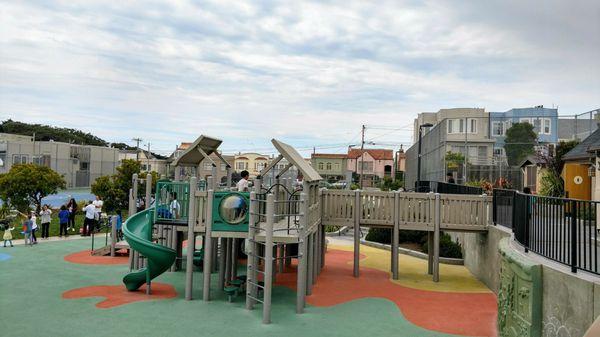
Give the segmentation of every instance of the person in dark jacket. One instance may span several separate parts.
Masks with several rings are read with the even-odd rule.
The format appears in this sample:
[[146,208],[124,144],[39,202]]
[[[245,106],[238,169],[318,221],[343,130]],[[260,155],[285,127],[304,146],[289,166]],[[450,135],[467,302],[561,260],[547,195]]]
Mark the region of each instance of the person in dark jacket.
[[64,204],[63,207],[62,205],[58,214],[59,220],[59,237],[62,237],[64,232],[64,236],[67,237],[68,233],[67,228],[71,217],[71,213],[67,210],[67,208]]
[[74,198],[71,198],[68,203],[66,207],[69,213],[69,218],[67,226],[67,230],[69,228],[73,231],[75,231],[75,216],[77,212],[78,208],[78,207],[77,203]]

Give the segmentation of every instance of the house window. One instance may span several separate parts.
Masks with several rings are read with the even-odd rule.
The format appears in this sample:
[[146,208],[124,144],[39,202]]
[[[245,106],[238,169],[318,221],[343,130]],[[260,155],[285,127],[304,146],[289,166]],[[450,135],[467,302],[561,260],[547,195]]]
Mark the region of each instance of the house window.
[[329,161],[326,165],[326,169],[329,171],[331,171],[332,167],[332,165]]
[[548,135],[552,134],[551,133],[551,119],[547,118],[544,118],[543,121],[543,126],[542,133]]
[[521,123],[528,123],[532,125],[534,124],[532,123],[530,118],[520,118],[519,121]]
[[245,162],[237,162],[236,165],[236,169],[240,170],[244,170],[247,169],[247,165],[249,165]]
[[324,168],[324,164],[321,162],[318,163],[318,168],[319,170],[323,170]]
[[362,162],[362,170],[368,172],[373,170],[373,162]]
[[204,170],[209,171],[213,170],[212,169],[212,164],[209,162],[207,162],[203,164]]
[[[448,134],[451,134],[464,133],[465,127],[465,120],[463,119],[449,119],[447,122],[447,130]],[[476,129],[476,119],[475,121],[475,131]]]
[[334,166],[335,171],[340,171],[340,165],[339,163],[335,163]]
[[[80,162],[80,171],[85,171],[89,170],[89,163],[87,162]],[[142,170],[146,170],[146,165],[142,165]]]
[[477,133],[477,119],[471,118],[472,119],[468,119],[468,132],[473,134]]
[[38,165],[43,166],[50,167],[50,155],[38,155],[40,156],[36,156],[32,157],[32,163]]
[[227,165],[222,163],[220,166],[221,170],[222,171],[226,171]]
[[13,155],[13,165],[18,164],[26,164],[28,161],[28,156],[26,155]]
[[504,134],[504,123],[499,121],[494,121],[492,124],[492,132],[493,136],[503,136]]
[[502,157],[504,154],[504,149],[502,148],[494,148],[493,152],[494,154],[494,156],[498,157]]

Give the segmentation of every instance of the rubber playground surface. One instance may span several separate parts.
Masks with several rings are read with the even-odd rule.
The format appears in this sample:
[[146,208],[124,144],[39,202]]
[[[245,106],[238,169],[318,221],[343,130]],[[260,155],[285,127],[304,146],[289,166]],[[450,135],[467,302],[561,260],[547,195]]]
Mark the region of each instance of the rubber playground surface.
[[[215,288],[210,302],[202,302],[202,273],[194,273],[194,301],[183,300],[185,272],[166,273],[158,277],[153,284],[151,297],[144,294],[144,288],[137,292],[127,292],[121,281],[127,270],[127,258],[91,257],[86,250],[91,246],[88,239],[42,243],[32,247],[0,248],[3,257],[0,261],[0,306],[0,335],[13,336],[237,336],[444,336],[452,335],[473,336],[496,336],[496,296],[460,266],[441,265],[441,280],[436,285],[426,273],[426,261],[400,254],[400,281],[391,280],[389,272],[389,252],[361,245],[361,274],[359,279],[352,277],[352,247],[329,245],[325,265],[311,296],[307,296],[307,307],[304,314],[295,314],[295,274],[293,269],[277,276],[277,283],[273,290],[272,325],[262,325],[260,304],[254,311],[246,311],[244,295],[229,303],[225,295]],[[246,274],[243,266],[238,273]],[[218,274],[213,274],[214,286]]]

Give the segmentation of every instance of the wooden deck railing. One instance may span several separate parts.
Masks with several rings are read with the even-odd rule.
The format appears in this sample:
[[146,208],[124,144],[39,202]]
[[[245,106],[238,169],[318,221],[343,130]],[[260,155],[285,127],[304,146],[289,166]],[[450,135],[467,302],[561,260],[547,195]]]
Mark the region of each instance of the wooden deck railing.
[[[436,201],[434,193],[394,192],[366,191],[323,190],[322,197],[322,220],[324,225],[338,225],[353,226],[355,222],[355,202],[359,199],[360,218],[359,222],[361,226],[379,227],[393,227],[397,218],[400,229],[421,230],[433,231],[435,219],[435,205]],[[474,195],[439,194],[441,229],[448,230],[471,231],[484,231],[491,222],[491,197]]]

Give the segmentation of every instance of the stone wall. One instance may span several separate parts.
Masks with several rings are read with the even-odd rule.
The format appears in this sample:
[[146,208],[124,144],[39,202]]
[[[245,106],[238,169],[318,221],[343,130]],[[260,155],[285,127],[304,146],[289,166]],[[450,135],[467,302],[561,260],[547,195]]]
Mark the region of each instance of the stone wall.
[[542,336],[564,336],[575,337],[582,336],[600,314],[600,278],[580,271],[576,274],[571,273],[569,268],[543,258],[533,253],[525,254],[518,249],[517,244],[512,240],[510,231],[500,226],[492,226],[487,234],[459,233],[449,233],[454,240],[462,244],[464,263],[470,272],[497,294],[499,293],[501,276],[501,255],[499,251],[500,242],[502,238],[509,238],[510,245],[506,249],[512,249],[514,254],[519,254],[529,263],[540,265],[542,270],[542,311],[541,317]]
[[491,226],[487,233],[458,233],[448,232],[454,241],[458,241],[463,246],[463,254],[464,264],[468,270],[496,294],[498,293],[500,282],[500,255],[498,249],[499,242],[503,238],[512,236],[510,230],[500,226]]

